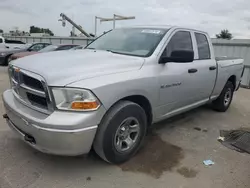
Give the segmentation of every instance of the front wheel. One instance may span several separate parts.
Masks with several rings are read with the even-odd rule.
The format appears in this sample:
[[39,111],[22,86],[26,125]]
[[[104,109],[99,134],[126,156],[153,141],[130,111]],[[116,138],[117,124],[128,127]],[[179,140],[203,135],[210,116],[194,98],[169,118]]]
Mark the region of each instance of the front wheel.
[[115,164],[124,162],[128,160],[138,151],[145,136],[147,127],[146,115],[142,107],[135,103],[128,101],[120,101],[109,110],[103,119],[101,123],[98,128],[94,143],[94,150],[101,158],[110,163],[115,163]]
[[234,87],[232,83],[233,82],[228,81],[224,87],[219,97],[214,101],[213,102],[213,108],[217,111],[221,112],[225,112],[229,107],[232,101],[234,91]]

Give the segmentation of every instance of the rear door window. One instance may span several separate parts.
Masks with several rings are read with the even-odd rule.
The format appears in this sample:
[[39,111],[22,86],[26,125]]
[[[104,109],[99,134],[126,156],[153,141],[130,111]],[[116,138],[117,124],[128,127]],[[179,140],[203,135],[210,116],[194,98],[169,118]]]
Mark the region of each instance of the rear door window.
[[206,35],[199,33],[195,33],[196,43],[197,41],[198,53],[199,59],[210,59],[211,57],[209,45],[208,40],[206,36]]
[[3,43],[3,39],[1,37],[0,39],[0,43]]

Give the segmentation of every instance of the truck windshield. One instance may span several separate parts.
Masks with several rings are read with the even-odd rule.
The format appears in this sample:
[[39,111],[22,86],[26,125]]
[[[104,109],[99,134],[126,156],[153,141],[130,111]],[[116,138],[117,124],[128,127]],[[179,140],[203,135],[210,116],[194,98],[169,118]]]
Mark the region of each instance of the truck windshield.
[[125,29],[117,29],[110,31],[94,41],[86,47],[86,49],[90,49],[103,50],[109,51],[115,53],[134,56],[147,57],[151,55],[154,51],[158,44],[161,40],[168,30],[168,29],[146,28],[127,28]]

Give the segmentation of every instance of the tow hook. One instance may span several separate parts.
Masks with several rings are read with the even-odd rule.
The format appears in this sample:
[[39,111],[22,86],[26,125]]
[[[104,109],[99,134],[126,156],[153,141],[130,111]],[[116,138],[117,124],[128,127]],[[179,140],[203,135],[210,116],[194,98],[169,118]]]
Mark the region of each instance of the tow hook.
[[3,118],[9,120],[9,118],[7,114],[3,114]]
[[36,144],[36,142],[33,136],[31,136],[27,134],[26,133],[24,137],[25,141],[26,141],[32,144]]

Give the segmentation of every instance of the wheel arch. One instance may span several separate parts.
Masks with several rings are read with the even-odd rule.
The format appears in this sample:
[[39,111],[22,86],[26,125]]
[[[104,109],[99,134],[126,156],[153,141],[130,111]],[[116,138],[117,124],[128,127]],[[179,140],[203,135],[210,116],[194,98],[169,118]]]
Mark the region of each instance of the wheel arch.
[[[138,96],[136,93],[135,95],[131,95],[125,96],[119,99],[111,105],[109,109],[113,106],[120,102],[121,101],[130,101],[135,103],[142,107],[146,114],[147,118],[147,124],[148,126],[151,125],[151,124],[153,120],[153,115],[152,106],[148,98],[143,95],[138,94]],[[107,110],[106,114],[108,112]]]
[[231,75],[228,79],[227,81],[233,82],[232,83],[234,87],[234,91],[236,88],[236,76],[235,75]]

